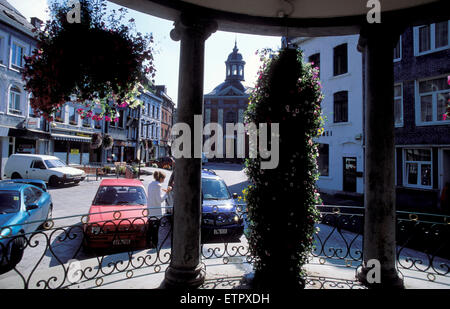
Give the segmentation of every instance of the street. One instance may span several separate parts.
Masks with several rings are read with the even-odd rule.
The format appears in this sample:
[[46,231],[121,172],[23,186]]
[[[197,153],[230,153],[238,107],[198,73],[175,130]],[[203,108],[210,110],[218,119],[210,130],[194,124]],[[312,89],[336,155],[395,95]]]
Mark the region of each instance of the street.
[[[164,272],[170,261],[170,226],[162,224],[159,231],[158,248],[137,248],[132,251],[124,250],[101,253],[86,251],[82,246],[84,220],[101,180],[91,178],[77,185],[69,185],[59,188],[49,188],[54,206],[53,214],[54,226],[48,231],[38,231],[28,238],[28,242],[21,262],[16,266],[16,270],[11,270],[0,275],[0,288],[56,288],[65,287],[73,283],[72,288],[110,287],[143,288],[156,288],[163,279]],[[313,276],[326,274],[334,278],[339,271],[339,278],[352,278],[355,269],[361,258],[362,236],[348,231],[340,231],[326,224],[318,224],[319,233],[315,235],[315,243],[317,247],[312,253],[314,255],[308,265],[308,271]],[[253,270],[248,260],[249,254],[246,238],[242,236],[239,242],[206,243],[202,248],[202,262],[208,269],[209,278],[221,278],[233,275],[240,276]],[[447,277],[437,275],[443,272],[439,265],[448,265],[448,260],[430,256],[407,248],[399,248],[400,262],[404,275],[420,285],[432,281],[440,287],[449,287]],[[204,168],[211,169],[224,179],[231,193],[240,194],[248,184],[242,165],[221,163],[207,163]],[[411,262],[429,265],[436,271],[430,273],[416,271]],[[145,187],[154,179],[152,175],[142,175],[142,179]],[[166,177],[163,188],[167,186],[172,171],[164,170]],[[146,168],[150,172],[162,169]],[[132,277],[138,280],[122,281]]]
[[[39,231],[29,238],[22,260],[16,267],[17,271],[13,270],[0,275],[0,288],[15,287],[22,288],[25,284],[31,287],[38,287],[39,276],[49,281],[48,269],[58,270],[60,278],[55,283],[49,282],[54,286],[58,286],[64,276],[64,269],[59,265],[66,265],[73,260],[81,262],[83,270],[91,267],[96,270],[92,271],[92,275],[97,274],[99,267],[104,272],[104,267],[109,268],[111,263],[128,259],[128,252],[98,257],[95,253],[85,252],[81,244],[83,224],[97,190],[102,179],[96,180],[94,176],[76,185],[67,185],[57,188],[48,188],[54,204],[53,211],[54,227],[48,231]],[[247,185],[247,179],[242,165],[221,163],[207,163],[204,168],[211,169],[224,179],[231,193],[236,193],[240,194]],[[160,238],[162,244],[158,264],[165,264],[168,260],[166,253],[170,247],[170,237],[168,237],[168,226],[160,228]],[[150,256],[154,256],[155,249],[133,252],[134,262],[141,255],[141,259],[152,260],[151,265],[156,263]],[[167,187],[171,171],[153,168],[146,168],[146,170],[152,172],[156,170],[163,171],[166,175],[165,181],[162,185],[163,189]],[[140,175],[146,189],[153,179],[153,175]],[[18,278],[18,272],[22,275],[25,279]],[[31,278],[29,283],[27,278]],[[211,252],[215,252],[213,248]]]

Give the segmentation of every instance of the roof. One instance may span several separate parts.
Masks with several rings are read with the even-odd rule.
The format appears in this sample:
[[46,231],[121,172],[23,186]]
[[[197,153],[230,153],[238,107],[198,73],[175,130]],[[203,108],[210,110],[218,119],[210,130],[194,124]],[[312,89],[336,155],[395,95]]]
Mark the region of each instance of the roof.
[[221,179],[221,177],[216,174],[215,173],[214,171],[205,169],[202,169],[202,178],[212,178]]
[[[228,80],[224,82],[215,87],[210,93],[206,94],[206,96],[248,96],[248,89],[238,80]],[[223,91],[227,89],[228,88],[230,88],[229,91]]]
[[6,0],[0,0],[0,21],[5,23],[29,36],[34,38],[35,34],[31,31],[35,28],[26,18]]
[[17,191],[22,189],[25,187],[30,186],[29,184],[21,183],[16,183],[6,182],[4,183],[0,183],[0,191],[15,190]]
[[103,179],[100,184],[100,186],[143,186],[143,184],[140,180],[136,179],[118,178],[116,179]]
[[58,160],[60,159],[54,156],[49,155],[33,154],[14,154],[10,156],[21,157],[33,157],[31,158],[39,157],[45,160],[54,159],[58,159]]
[[243,58],[242,56],[239,52],[238,54],[237,42],[235,40],[235,45],[233,49],[232,53],[230,53],[227,59],[227,61],[233,61],[231,62],[237,61],[246,63],[243,60],[242,62]]

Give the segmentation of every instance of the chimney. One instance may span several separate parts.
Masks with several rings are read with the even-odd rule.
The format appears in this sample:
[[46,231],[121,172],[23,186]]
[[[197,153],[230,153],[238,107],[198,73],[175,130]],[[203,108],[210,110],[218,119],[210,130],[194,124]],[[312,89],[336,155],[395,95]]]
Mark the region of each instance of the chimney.
[[43,23],[43,21],[36,17],[31,17],[31,23],[36,29],[40,30]]

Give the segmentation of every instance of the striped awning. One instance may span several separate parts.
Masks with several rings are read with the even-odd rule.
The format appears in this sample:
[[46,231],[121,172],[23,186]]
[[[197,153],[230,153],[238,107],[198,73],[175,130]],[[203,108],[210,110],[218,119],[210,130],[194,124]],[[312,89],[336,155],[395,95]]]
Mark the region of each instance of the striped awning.
[[90,137],[85,137],[72,135],[62,134],[51,134],[52,138],[56,140],[72,141],[88,143],[92,142]]

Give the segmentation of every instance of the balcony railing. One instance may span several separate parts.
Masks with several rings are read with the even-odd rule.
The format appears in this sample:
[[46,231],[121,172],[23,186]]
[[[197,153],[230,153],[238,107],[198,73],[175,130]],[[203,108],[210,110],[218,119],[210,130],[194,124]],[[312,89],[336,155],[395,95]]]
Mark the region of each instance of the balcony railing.
[[[13,234],[17,226],[2,226],[0,232],[3,236],[0,240],[0,288],[86,288],[112,285],[118,282],[145,277],[149,283],[147,287],[157,288],[171,259],[172,215],[152,216],[153,208],[145,208],[94,214],[109,220],[93,222],[92,214],[62,217],[40,222],[41,229],[25,234]],[[317,224],[314,239],[314,245],[307,268],[310,275],[307,279],[307,288],[363,288],[354,278],[354,272],[361,266],[363,254],[364,208],[326,205],[317,206],[321,213],[321,219]],[[430,282],[450,284],[449,272],[450,262],[449,245],[450,217],[419,213],[397,212],[397,264],[400,275]],[[205,272],[218,265],[237,266],[242,273],[251,273],[253,260],[247,242],[247,217],[245,205],[240,205],[234,215],[217,211],[203,213],[203,224],[215,224],[220,229],[230,220],[244,220],[244,235],[237,239],[221,233],[207,239],[202,236],[201,256]],[[236,275],[235,281],[231,280],[233,274],[229,274],[223,278],[207,279],[202,288],[227,288],[242,285],[240,275]],[[328,267],[341,269],[352,276],[347,277],[338,272],[333,272],[334,278],[321,273]]]

